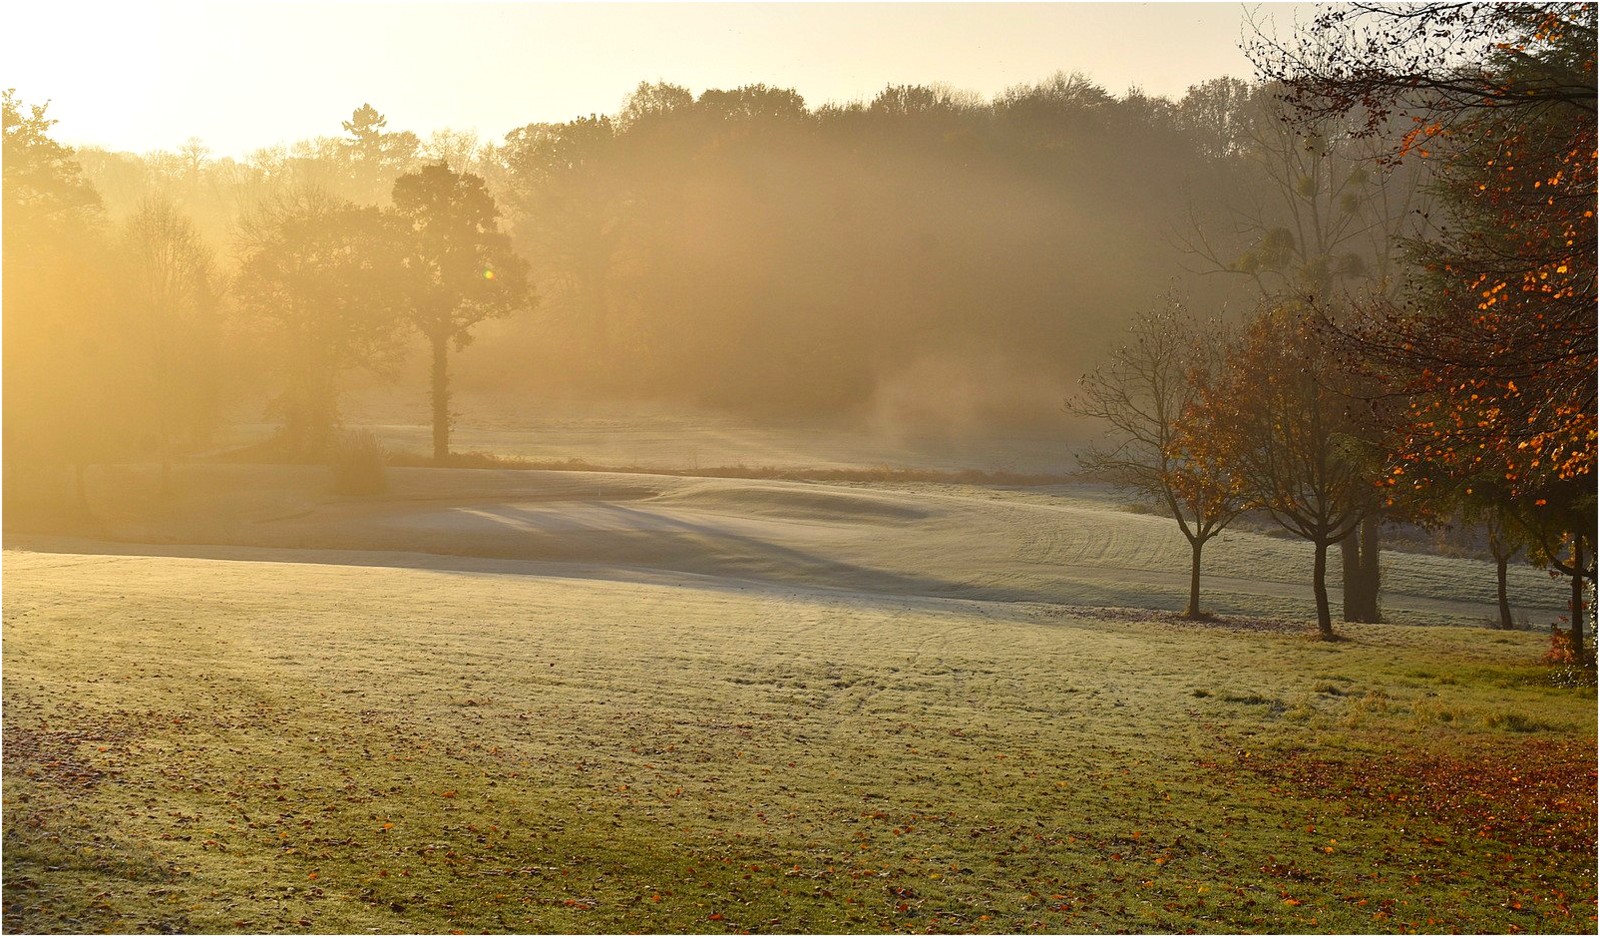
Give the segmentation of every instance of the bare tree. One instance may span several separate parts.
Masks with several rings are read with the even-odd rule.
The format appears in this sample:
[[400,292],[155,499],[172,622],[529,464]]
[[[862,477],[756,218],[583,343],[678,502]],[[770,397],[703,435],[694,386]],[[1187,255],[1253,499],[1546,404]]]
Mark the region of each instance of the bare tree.
[[422,144],[421,155],[429,162],[443,162],[453,171],[459,174],[480,174],[485,149],[476,132],[443,129],[432,132]]
[[1132,320],[1123,344],[1116,347],[1105,364],[1082,378],[1080,393],[1064,404],[1070,412],[1100,420],[1106,425],[1112,440],[1079,453],[1079,464],[1119,486],[1162,501],[1191,547],[1190,591],[1185,617],[1202,618],[1199,594],[1203,547],[1234,520],[1247,503],[1221,462],[1208,459],[1190,443],[1204,432],[1182,432],[1181,422],[1194,405],[1196,387],[1216,365],[1219,329],[1215,323],[1200,325],[1179,298],[1169,296],[1164,304],[1148,310]]

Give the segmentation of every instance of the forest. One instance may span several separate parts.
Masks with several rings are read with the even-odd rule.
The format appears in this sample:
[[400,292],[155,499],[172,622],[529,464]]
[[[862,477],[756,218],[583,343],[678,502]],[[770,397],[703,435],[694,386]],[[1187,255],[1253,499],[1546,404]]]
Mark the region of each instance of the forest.
[[[1184,272],[1174,225],[1223,180],[1246,189],[1266,183],[1243,145],[1246,125],[1275,119],[1268,98],[1242,81],[1220,79],[1195,88],[1181,101],[1112,95],[1080,75],[1058,75],[988,102],[944,87],[890,87],[868,104],[808,106],[795,92],[758,85],[693,95],[679,86],[642,83],[616,113],[521,127],[490,143],[444,129],[427,137],[388,129],[380,111],[363,102],[339,134],[255,153],[244,161],[210,158],[199,138],[178,153],[129,154],[79,149],[38,196],[69,202],[107,241],[128,242],[136,218],[171,213],[204,264],[205,309],[188,312],[214,333],[215,348],[191,352],[207,361],[240,360],[222,393],[274,388],[272,367],[294,352],[253,353],[283,335],[249,310],[260,292],[241,280],[268,233],[315,191],[329,203],[396,211],[395,181],[432,164],[482,180],[494,226],[528,270],[529,294],[498,311],[464,381],[513,387],[533,394],[682,399],[767,413],[842,411],[861,406],[885,383],[944,368],[980,368],[997,383],[992,416],[1039,419],[1006,383],[1054,383],[1089,362],[1081,335],[1101,334]],[[414,344],[392,309],[348,327],[355,345],[332,369],[392,369]],[[15,101],[7,106],[18,161],[49,162],[45,118]]]

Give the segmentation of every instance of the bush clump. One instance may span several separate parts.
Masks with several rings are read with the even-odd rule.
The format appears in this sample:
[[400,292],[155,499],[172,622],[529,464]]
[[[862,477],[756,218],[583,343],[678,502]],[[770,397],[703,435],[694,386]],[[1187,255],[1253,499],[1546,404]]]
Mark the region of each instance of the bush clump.
[[368,430],[344,432],[335,444],[331,462],[333,491],[338,494],[351,495],[364,495],[381,494],[388,490],[385,468],[385,452],[375,435]]

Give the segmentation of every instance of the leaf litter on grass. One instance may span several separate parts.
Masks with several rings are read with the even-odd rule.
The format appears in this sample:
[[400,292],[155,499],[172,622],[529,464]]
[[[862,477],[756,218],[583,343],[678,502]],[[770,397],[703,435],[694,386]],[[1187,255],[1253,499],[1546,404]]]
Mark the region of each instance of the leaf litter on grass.
[[[1426,698],[1472,712],[1514,707],[1549,725],[1525,758],[1571,758],[1595,737],[1592,699],[1506,680],[1534,647],[1487,645],[1460,629],[1352,629],[1355,640],[1330,648],[1293,636],[1045,613],[1046,608],[970,602],[885,601],[632,583],[137,557],[51,566],[9,554],[5,587],[34,613],[6,624],[5,926],[19,930],[561,931],[928,931],[1593,929],[1592,857],[1535,844],[1509,864],[1470,826],[1430,825],[1358,791],[1343,800],[1320,796],[1331,764],[1397,745],[1459,759],[1444,772],[1490,770],[1470,752],[1520,737],[1474,721],[1467,729],[1420,722],[1407,708]],[[1249,693],[1286,701],[1316,697],[1306,721],[1225,699]],[[1344,725],[1362,694],[1380,689],[1394,704]],[[1221,775],[1193,765],[1236,758],[1246,750],[1253,764]],[[1406,676],[1424,666],[1467,675],[1452,685]],[[1255,758],[1296,766],[1285,775],[1254,770]],[[1318,694],[1336,676],[1350,695]]]

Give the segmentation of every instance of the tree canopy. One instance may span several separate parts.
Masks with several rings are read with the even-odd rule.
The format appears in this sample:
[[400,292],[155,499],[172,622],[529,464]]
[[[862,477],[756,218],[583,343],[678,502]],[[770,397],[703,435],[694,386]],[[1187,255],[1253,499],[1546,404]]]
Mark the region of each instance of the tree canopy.
[[432,381],[435,459],[442,462],[447,458],[450,421],[447,366],[448,344],[459,350],[471,342],[473,327],[487,319],[503,317],[531,305],[525,262],[512,248],[510,238],[498,229],[498,208],[480,176],[457,173],[441,162],[400,177],[393,188],[393,211],[408,230],[404,306],[408,320],[428,340],[432,353]]

